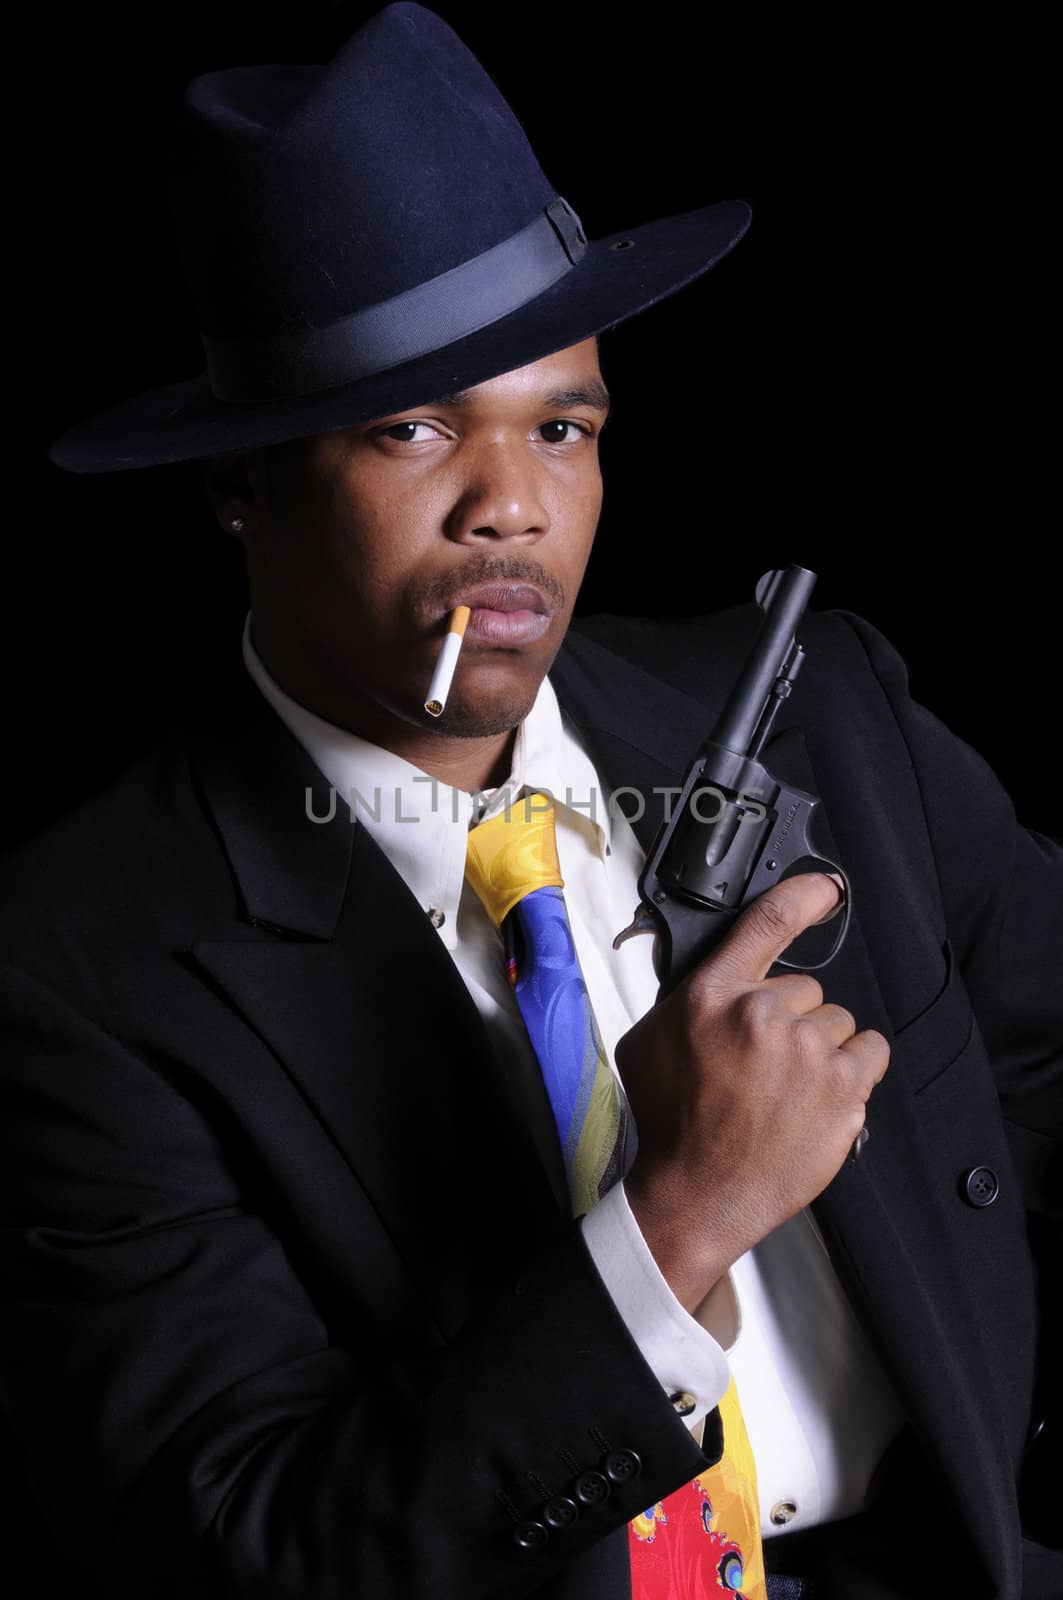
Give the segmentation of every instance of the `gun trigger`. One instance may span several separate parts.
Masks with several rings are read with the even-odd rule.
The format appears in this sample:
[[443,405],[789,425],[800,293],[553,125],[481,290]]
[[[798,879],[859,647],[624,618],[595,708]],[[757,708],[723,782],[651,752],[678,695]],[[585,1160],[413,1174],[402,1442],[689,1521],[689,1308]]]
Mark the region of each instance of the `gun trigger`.
[[632,922],[615,937],[611,945],[615,951],[629,938],[637,934],[645,932],[658,932],[654,917],[641,902],[636,911]]

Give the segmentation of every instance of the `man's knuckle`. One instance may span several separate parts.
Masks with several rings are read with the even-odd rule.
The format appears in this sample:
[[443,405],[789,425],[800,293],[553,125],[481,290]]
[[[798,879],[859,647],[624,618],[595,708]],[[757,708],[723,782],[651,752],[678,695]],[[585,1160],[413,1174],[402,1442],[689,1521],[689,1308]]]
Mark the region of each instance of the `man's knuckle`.
[[855,1035],[857,1031],[856,1019],[849,1009],[835,1002],[824,1008],[830,1012],[834,1021],[845,1026],[851,1035]]
[[888,1062],[891,1052],[891,1047],[887,1038],[879,1031],[872,1029],[867,1029],[860,1036],[865,1042],[869,1055],[884,1063]]
[[817,1022],[812,1017],[800,1017],[794,1020],[792,1028],[792,1043],[797,1054],[807,1060],[815,1059],[823,1053],[824,1043],[821,1031]]
[[766,988],[750,988],[736,996],[733,1003],[736,1017],[741,1026],[749,1033],[759,1033],[769,1027],[778,1015],[778,1002],[774,994]]

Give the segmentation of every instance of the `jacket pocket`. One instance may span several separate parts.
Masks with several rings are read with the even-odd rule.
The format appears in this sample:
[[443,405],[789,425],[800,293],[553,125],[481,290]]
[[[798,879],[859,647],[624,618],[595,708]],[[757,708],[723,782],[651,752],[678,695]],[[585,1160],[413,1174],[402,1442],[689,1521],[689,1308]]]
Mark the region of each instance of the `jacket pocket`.
[[974,1015],[950,941],[946,939],[942,946],[944,976],[937,994],[923,1010],[891,1035],[891,1068],[899,1067],[913,1094],[919,1094],[940,1078],[965,1050],[970,1041],[974,1027]]

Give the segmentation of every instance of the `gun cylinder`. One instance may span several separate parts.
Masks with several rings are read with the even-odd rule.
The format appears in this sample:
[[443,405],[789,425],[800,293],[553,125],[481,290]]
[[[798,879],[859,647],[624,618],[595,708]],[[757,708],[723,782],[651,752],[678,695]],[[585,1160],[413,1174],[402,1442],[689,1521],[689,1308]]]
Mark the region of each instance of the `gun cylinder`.
[[688,808],[681,829],[673,837],[666,868],[660,872],[660,882],[674,891],[716,907],[734,907],[739,904],[768,830],[775,824],[775,812],[761,807],[762,815],[758,818],[738,800],[727,799],[717,806],[718,819],[710,824],[700,820]]

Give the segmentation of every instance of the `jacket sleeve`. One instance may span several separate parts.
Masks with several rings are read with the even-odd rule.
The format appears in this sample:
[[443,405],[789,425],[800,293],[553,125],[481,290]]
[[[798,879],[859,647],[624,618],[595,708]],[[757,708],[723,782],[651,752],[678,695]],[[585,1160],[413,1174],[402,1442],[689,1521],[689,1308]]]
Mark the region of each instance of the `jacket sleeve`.
[[456,1336],[428,1348],[382,1350],[376,1340],[335,1344],[276,1231],[233,1177],[232,1144],[240,1135],[180,1091],[157,1061],[147,1062],[32,975],[0,965],[0,1170],[3,1186],[3,1298],[0,1327],[4,1403],[38,1498],[111,1595],[333,1600],[338,1595],[472,1600],[550,1593],[555,1575],[578,1566],[606,1536],[719,1457],[720,1436],[710,1416],[700,1450],[633,1343],[572,1220],[513,1253]]

